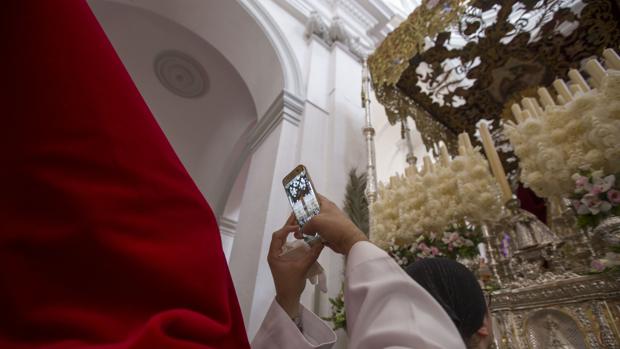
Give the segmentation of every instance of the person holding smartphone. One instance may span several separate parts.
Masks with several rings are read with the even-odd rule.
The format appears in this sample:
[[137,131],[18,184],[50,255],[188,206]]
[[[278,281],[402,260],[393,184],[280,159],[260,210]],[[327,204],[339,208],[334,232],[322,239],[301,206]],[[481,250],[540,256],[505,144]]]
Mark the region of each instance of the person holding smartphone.
[[[345,304],[350,348],[361,349],[370,349],[396,347],[404,348],[461,349],[465,347],[458,330],[450,318],[435,299],[400,268],[387,253],[370,243],[367,238],[334,203],[316,193],[320,206],[320,212],[314,216],[300,229],[291,216],[282,228],[274,233],[268,256],[268,261],[273,275],[276,291],[276,296],[252,344],[252,348],[331,348],[336,339],[334,332],[314,314],[301,305],[299,301],[306,282],[306,274],[318,257],[324,245],[339,253],[347,256],[345,280]],[[323,241],[315,245],[301,258],[289,260],[279,252],[291,232],[300,240],[306,234],[313,235],[316,231]]]

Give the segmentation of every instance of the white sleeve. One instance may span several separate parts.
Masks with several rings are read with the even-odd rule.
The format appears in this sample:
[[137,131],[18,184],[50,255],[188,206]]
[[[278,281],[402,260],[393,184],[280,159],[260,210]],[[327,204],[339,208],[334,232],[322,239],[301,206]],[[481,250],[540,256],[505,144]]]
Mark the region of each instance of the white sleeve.
[[348,332],[350,340],[349,347],[359,349],[397,348],[434,349],[465,349],[464,344],[454,324],[434,298],[429,294],[398,266],[388,254],[369,242],[358,242],[352,248],[348,256],[346,270],[345,302]]
[[301,349],[312,348],[328,349],[332,347],[336,340],[336,335],[326,323],[313,313],[302,306],[301,315],[303,334],[297,327],[288,315],[274,299],[263,321],[259,330],[253,340],[251,346],[254,349],[262,349],[297,348]]

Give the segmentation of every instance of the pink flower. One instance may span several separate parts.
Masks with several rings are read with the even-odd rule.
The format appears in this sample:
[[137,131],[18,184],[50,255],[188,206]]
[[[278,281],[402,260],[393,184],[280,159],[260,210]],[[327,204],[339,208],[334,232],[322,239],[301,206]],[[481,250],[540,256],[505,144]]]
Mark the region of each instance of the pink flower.
[[590,190],[592,186],[589,177],[583,176],[578,173],[574,173],[571,178],[575,181],[575,193],[579,194]]
[[589,194],[593,195],[597,195],[603,192],[602,187],[603,186],[595,185],[594,186],[593,185],[589,191]]
[[604,271],[606,268],[606,266],[602,261],[598,260],[594,260],[591,262],[591,266],[595,271],[600,272]]
[[423,242],[418,245],[418,249],[421,250],[426,256],[430,252],[430,248]]
[[615,189],[612,189],[607,192],[607,197],[611,203],[616,204],[620,204],[620,191]]
[[439,253],[439,251],[437,247],[433,246],[432,248],[431,246],[431,251],[430,251],[432,256],[437,256]]
[[610,175],[603,178],[598,178],[594,179],[593,183],[593,187],[592,192],[595,188],[599,192],[596,194],[600,193],[605,192],[611,189],[615,183],[615,177],[614,175]]
[[584,205],[590,212],[590,213],[595,215],[599,213],[600,211],[601,202],[602,202],[600,198],[596,195],[588,193],[584,195],[581,201]]
[[576,174],[572,177],[575,181],[576,189],[575,187],[575,192],[578,193],[589,190],[590,185],[587,177],[579,175],[580,174]]

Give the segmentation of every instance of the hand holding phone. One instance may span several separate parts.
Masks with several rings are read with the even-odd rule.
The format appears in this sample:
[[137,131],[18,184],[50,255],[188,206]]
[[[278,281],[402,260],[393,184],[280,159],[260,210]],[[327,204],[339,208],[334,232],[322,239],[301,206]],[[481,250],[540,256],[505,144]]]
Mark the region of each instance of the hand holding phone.
[[320,213],[320,207],[313,184],[306,167],[302,165],[299,165],[288,174],[288,175],[284,177],[283,182],[284,187],[287,197],[299,226],[302,227],[314,216]]

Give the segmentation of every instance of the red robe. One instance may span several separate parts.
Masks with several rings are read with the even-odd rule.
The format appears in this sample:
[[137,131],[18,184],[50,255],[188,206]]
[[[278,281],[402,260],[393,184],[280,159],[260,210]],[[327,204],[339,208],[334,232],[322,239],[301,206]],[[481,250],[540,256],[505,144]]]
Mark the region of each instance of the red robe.
[[179,161],[88,6],[83,0],[10,0],[2,4],[0,15],[1,71],[0,122],[0,348],[112,348],[116,349],[199,348],[249,348],[238,303],[222,249],[217,225],[212,211]]

